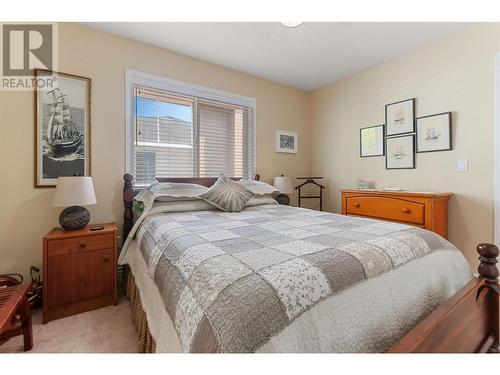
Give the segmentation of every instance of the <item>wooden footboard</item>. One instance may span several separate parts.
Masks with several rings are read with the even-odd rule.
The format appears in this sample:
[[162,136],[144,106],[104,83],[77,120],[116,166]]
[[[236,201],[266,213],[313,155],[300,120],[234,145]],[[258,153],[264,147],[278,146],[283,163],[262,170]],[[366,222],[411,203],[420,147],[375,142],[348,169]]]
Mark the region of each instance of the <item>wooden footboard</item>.
[[498,280],[499,272],[496,266],[499,249],[493,244],[481,244],[476,248],[480,256],[479,277],[475,278],[444,304],[440,306],[392,347],[388,353],[499,353],[500,349],[499,344],[500,320],[499,304],[500,286]]

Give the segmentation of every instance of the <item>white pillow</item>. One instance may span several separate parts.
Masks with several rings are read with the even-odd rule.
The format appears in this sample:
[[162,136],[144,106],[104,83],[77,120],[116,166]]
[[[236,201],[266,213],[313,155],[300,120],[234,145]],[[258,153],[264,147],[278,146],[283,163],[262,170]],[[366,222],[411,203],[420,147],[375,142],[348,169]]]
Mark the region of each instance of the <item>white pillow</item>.
[[243,179],[239,181],[236,181],[237,184],[242,186],[246,188],[256,195],[258,196],[261,195],[266,195],[268,196],[279,191],[273,186],[263,182],[254,180],[243,180]]
[[215,210],[215,208],[210,204],[200,199],[196,200],[184,201],[172,201],[168,202],[160,201],[156,201],[153,205],[151,211],[148,213],[169,212],[179,212],[196,211]]
[[273,198],[269,195],[263,195],[259,196],[255,196],[251,198],[245,203],[245,207],[249,207],[254,206],[268,204],[278,204],[278,202]]
[[152,198],[156,201],[162,201],[166,202],[175,201],[187,201],[199,199],[198,196],[208,191],[208,188],[198,184],[186,183],[177,183],[167,182],[163,183],[155,182],[139,193],[134,199],[138,201],[144,201]]

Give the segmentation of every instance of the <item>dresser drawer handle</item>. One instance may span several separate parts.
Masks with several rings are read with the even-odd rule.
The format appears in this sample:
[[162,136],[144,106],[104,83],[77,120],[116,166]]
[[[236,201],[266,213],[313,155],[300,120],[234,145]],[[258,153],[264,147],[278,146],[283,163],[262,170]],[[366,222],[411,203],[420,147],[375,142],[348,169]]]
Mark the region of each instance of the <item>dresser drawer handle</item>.
[[409,214],[407,213],[410,213],[410,210],[406,208],[403,208],[402,212],[403,210],[403,213]]
[[109,262],[111,258],[108,256],[104,256],[103,258],[103,262]]
[[354,206],[354,207],[359,208],[360,206],[360,204],[359,203],[355,203]]
[[82,242],[80,244],[79,242],[79,247],[82,249],[86,248],[86,243]]

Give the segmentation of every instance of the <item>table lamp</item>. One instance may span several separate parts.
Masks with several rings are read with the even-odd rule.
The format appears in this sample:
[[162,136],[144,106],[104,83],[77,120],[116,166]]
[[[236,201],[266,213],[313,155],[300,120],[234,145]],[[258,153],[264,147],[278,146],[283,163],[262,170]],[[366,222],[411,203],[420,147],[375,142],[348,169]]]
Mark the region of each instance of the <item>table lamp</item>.
[[279,176],[281,177],[276,177],[275,176],[273,185],[280,193],[276,198],[279,204],[285,205],[289,205],[290,201],[290,197],[286,194],[292,194],[294,190],[290,178],[283,175]]
[[93,183],[91,177],[75,176],[69,177],[58,177],[56,189],[53,202],[53,207],[67,207],[61,213],[59,217],[59,222],[62,228],[68,231],[82,229],[87,225],[90,219],[90,214],[88,210],[80,206],[97,204]]

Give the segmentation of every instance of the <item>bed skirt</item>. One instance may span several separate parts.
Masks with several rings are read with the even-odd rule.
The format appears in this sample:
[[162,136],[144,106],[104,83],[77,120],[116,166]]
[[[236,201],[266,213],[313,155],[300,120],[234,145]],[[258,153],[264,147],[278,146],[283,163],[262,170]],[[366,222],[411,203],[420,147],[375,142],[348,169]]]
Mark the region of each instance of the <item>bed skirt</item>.
[[138,353],[155,353],[156,349],[156,344],[149,330],[147,317],[142,306],[139,289],[137,288],[134,277],[129,268],[128,272],[126,294],[130,301],[132,319],[135,325],[138,336]]

